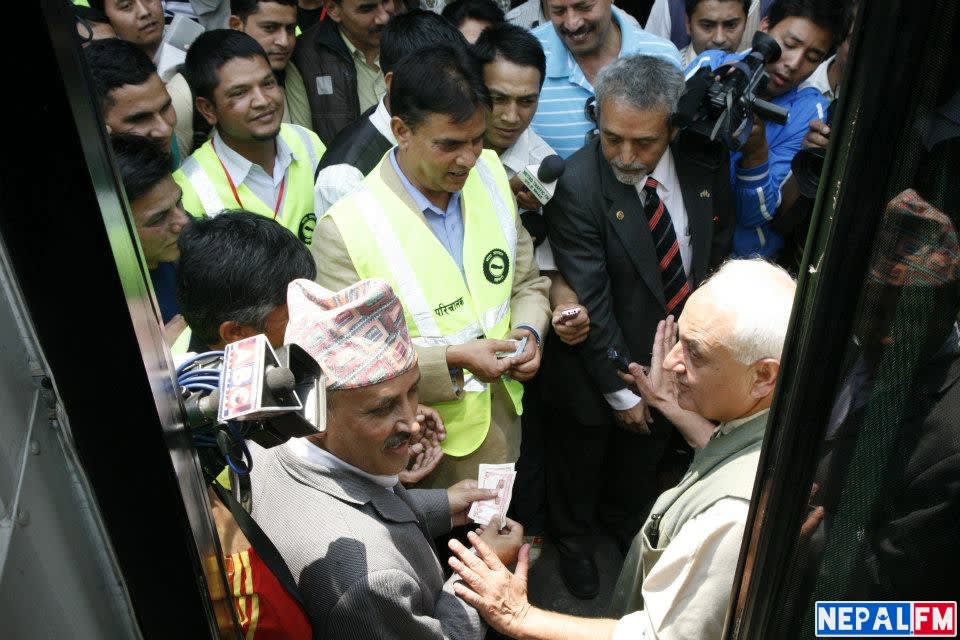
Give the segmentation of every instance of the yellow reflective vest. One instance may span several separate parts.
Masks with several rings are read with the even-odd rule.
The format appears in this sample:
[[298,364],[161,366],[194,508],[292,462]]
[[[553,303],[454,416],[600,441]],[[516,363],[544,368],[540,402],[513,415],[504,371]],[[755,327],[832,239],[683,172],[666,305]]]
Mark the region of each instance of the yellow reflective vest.
[[[277,221],[296,235],[306,244],[310,244],[316,222],[313,192],[315,170],[326,148],[315,133],[298,125],[282,123],[279,136],[290,149],[293,159],[287,170],[282,207],[276,216]],[[240,208],[211,140],[208,140],[188,158],[172,176],[184,192],[182,203],[185,210],[195,216],[214,215],[222,211]],[[274,217],[274,203],[263,203],[244,183],[237,186],[237,193],[244,209],[270,218]]]
[[[402,302],[408,330],[414,343],[420,346],[456,345],[478,338],[504,339],[511,331],[510,308],[517,240],[515,204],[505,171],[494,151],[484,150],[462,189],[461,204],[464,224],[463,273],[417,211],[412,209],[381,180],[379,165],[364,180],[360,190],[339,201],[326,212],[337,225],[357,273],[362,279],[375,278],[386,279]],[[466,372],[462,399],[433,405],[442,416],[448,433],[442,445],[444,452],[458,457],[472,453],[484,442],[491,419],[491,387]],[[502,379],[518,416],[521,412],[522,384],[509,378]],[[386,155],[380,164],[391,160]]]

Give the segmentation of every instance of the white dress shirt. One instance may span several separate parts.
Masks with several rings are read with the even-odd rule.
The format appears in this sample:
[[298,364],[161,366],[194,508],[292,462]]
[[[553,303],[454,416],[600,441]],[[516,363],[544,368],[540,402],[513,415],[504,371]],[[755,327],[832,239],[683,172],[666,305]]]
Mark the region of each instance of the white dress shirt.
[[[545,158],[556,153],[546,142],[529,127],[519,137],[514,144],[503,152],[500,159],[506,171],[508,179],[512,178],[529,165],[539,165]],[[535,259],[540,271],[552,271],[557,269],[551,246],[547,238],[535,248]],[[538,211],[542,216],[543,211],[541,207]]]
[[304,438],[290,438],[283,446],[287,446],[290,451],[302,459],[312,464],[333,470],[344,471],[358,475],[386,489],[392,490],[399,481],[398,475],[387,476],[371,474],[343,461],[328,451],[316,445]]
[[[273,169],[273,175],[268,175],[260,165],[253,163],[229,147],[220,136],[218,131],[214,130],[212,138],[216,153],[237,189],[244,183],[269,209],[274,209],[280,194],[280,187],[295,156],[279,135],[275,139],[277,151]],[[249,208],[249,203],[238,203],[245,208]],[[284,202],[280,202],[277,211],[282,210]]]
[[[335,202],[358,189],[362,180],[365,176],[353,165],[343,163],[326,167],[319,172],[316,178],[314,195],[315,213],[319,219]],[[395,147],[397,143],[390,126],[391,117],[385,106],[384,100],[380,100],[377,108],[368,118],[378,132],[386,138]]]
[[[684,270],[689,279],[692,257],[688,216],[684,204],[681,190],[671,150],[667,148],[651,175],[659,183],[656,189],[657,194],[665,206],[671,218],[678,242],[680,254]],[[641,398],[628,388],[604,394],[605,399],[614,410],[621,411],[631,409],[640,402]],[[641,201],[645,205],[646,197],[644,190],[647,175],[635,186]]]
[[514,7],[505,14],[505,21],[529,30],[534,28],[549,21],[542,12],[541,0],[526,0],[526,1]]
[[[734,498],[724,498],[685,524],[667,547],[644,581],[642,588],[644,608],[620,619],[614,631],[613,640],[689,640],[693,638],[722,638],[723,615],[728,606],[750,502]],[[721,614],[719,621],[716,614],[719,610]]]
[[830,84],[828,73],[829,66],[835,58],[835,54],[823,61],[807,79],[800,86],[801,89],[807,87],[812,87],[816,89],[825,97],[832,100],[837,97]]
[[[644,608],[621,618],[615,629],[613,640],[687,640],[697,638],[721,638],[749,509],[749,501],[728,497],[721,500],[684,524],[669,543],[644,580],[641,589]],[[750,416],[720,424],[713,436],[726,435],[743,424],[770,411],[765,409]]]

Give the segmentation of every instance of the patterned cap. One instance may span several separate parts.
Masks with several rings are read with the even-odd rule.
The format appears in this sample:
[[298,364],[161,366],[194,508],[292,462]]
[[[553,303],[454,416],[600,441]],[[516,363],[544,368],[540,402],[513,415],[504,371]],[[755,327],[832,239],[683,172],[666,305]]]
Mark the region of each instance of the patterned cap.
[[937,287],[954,282],[960,277],[960,244],[956,228],[948,216],[925,200],[914,189],[907,189],[894,198],[887,206],[882,222],[877,247],[874,252],[869,277],[874,281],[883,284],[902,287],[911,286]]
[[407,330],[401,303],[387,283],[376,279],[364,280],[335,293],[309,280],[299,279],[289,283],[287,297],[289,319],[284,342],[298,344],[318,362],[328,379],[328,389],[335,390],[370,386],[395,378],[417,365],[417,357]]

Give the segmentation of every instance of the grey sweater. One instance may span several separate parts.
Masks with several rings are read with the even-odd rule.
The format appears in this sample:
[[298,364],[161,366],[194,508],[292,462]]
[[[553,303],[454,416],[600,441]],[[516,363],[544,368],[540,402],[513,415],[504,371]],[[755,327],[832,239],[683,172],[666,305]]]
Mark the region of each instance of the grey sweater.
[[486,630],[476,611],[453,594],[452,579],[446,582],[431,539],[450,530],[449,506],[445,490],[405,490],[399,483],[394,492],[348,471],[329,469],[300,457],[288,446],[282,445],[269,450],[257,449],[254,454],[252,515],[279,550],[298,584],[312,626],[314,638],[359,640],[365,638],[408,640],[429,639],[480,640]]

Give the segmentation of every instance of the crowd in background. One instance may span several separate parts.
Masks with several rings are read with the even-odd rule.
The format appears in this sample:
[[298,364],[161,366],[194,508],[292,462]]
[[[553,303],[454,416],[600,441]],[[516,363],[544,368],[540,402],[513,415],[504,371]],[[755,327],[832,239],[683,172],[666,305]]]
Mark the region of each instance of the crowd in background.
[[[602,0],[455,0],[448,4],[426,0],[254,0],[167,2],[156,0],[93,0],[75,7],[78,33],[172,352],[202,353],[262,332],[275,348],[289,341],[303,346],[328,375],[327,432],[254,453],[247,508],[271,550],[241,528],[213,488],[210,495],[229,574],[257,577],[232,594],[247,637],[482,638],[488,626],[513,637],[719,638],[722,632],[768,410],[774,392],[806,227],[792,162],[801,149],[827,146],[829,106],[840,90],[856,6],[836,0],[657,0],[643,10]],[[782,54],[767,65],[761,96],[790,113],[784,123],[753,116],[742,142],[734,149],[683,128],[677,114],[688,78],[707,68],[719,79],[747,56],[758,29],[776,40]],[[624,560],[608,620],[581,620],[540,610],[497,589],[525,576],[530,546],[555,545],[562,584],[575,598],[592,599],[599,593],[596,543],[600,534],[613,537]],[[496,497],[476,482],[483,465],[517,465],[510,517],[467,534],[470,504]],[[199,22],[198,34],[181,47],[171,35],[171,11]],[[560,175],[537,176],[553,155],[563,159]]]

